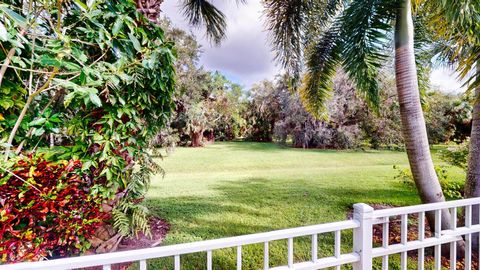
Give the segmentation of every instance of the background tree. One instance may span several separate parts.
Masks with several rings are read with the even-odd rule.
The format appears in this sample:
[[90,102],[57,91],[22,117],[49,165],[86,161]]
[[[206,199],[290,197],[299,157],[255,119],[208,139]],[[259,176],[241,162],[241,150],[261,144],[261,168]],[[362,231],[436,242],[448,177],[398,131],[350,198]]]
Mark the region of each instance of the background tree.
[[[445,201],[431,158],[424,118],[421,106],[415,54],[414,26],[412,16],[412,6],[410,0],[400,1],[330,1],[318,3],[317,1],[266,1],[265,6],[272,43],[277,53],[277,57],[282,63],[296,78],[300,77],[302,58],[306,55],[307,72],[300,92],[308,110],[320,116],[325,109],[326,101],[332,89],[332,77],[340,64],[367,102],[376,109],[380,106],[377,79],[382,62],[386,59],[384,49],[393,36],[395,49],[395,69],[397,90],[404,137],[411,170],[422,201],[424,203]],[[445,210],[442,214],[442,228],[450,228],[450,213]],[[434,225],[434,216],[428,215],[429,224]]]
[[260,142],[271,142],[273,138],[273,134],[275,123],[278,119],[281,109],[281,96],[284,96],[287,89],[281,87],[277,89],[275,83],[265,80],[252,86],[247,95],[248,104],[244,113],[244,117],[246,120],[247,129],[246,134],[247,139]]
[[240,104],[243,97],[242,87],[230,81],[224,76],[218,72],[210,72],[201,67],[198,62],[202,52],[201,47],[194,36],[178,28],[172,26],[168,20],[163,20],[162,25],[166,30],[166,37],[175,43],[177,52],[176,72],[175,113],[170,120],[168,132],[164,129],[161,135],[156,137],[156,141],[166,143],[177,142],[184,145],[188,144],[195,147],[203,146],[204,134],[207,141],[213,141],[216,137],[221,139],[238,137],[243,121],[240,115],[241,108]]
[[[460,79],[465,79],[468,90],[474,92],[474,102],[470,143],[470,151],[465,191],[465,197],[476,197],[480,196],[480,88],[480,35],[478,34],[480,30],[480,20],[478,16],[480,9],[480,2],[473,0],[466,0],[464,1],[434,1],[430,2],[426,1],[422,7],[428,15],[429,28],[434,31],[438,40],[437,48],[440,55],[440,59],[456,67]],[[479,214],[478,206],[474,206],[473,222],[479,222],[480,218]],[[478,236],[475,236],[473,242],[474,247],[478,247]]]

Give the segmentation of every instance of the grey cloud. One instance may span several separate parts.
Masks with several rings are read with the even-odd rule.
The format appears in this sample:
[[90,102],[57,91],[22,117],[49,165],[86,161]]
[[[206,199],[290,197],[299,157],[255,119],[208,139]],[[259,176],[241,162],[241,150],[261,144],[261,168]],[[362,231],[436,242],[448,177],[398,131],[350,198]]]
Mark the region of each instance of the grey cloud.
[[245,5],[241,5],[237,6],[233,1],[213,1],[225,14],[227,18],[227,38],[218,46],[212,46],[204,37],[203,29],[192,29],[188,25],[183,17],[176,1],[170,0],[165,2],[162,9],[165,15],[170,18],[175,25],[193,33],[198,37],[204,51],[199,63],[208,69],[221,71],[230,75],[238,79],[237,83],[243,84],[247,87],[258,81],[266,78],[270,79],[280,71],[273,61],[273,55],[268,44],[261,17],[262,10],[260,1],[250,1]]

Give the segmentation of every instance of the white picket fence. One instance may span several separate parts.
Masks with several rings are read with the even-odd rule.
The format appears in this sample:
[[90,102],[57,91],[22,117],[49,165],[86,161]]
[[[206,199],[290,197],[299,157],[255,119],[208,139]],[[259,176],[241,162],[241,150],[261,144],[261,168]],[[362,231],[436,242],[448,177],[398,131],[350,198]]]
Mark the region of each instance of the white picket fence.
[[[118,252],[106,254],[84,256],[46,261],[36,262],[30,262],[0,266],[0,270],[39,269],[49,270],[64,269],[74,269],[95,266],[102,266],[104,270],[109,270],[113,264],[129,262],[138,262],[140,270],[147,270],[147,260],[158,258],[174,257],[174,270],[181,270],[180,262],[183,255],[201,252],[205,252],[206,262],[204,268],[209,270],[213,269],[213,250],[236,248],[236,269],[242,269],[242,261],[249,258],[242,258],[242,247],[254,244],[263,244],[263,269],[279,270],[296,269],[315,269],[334,268],[339,269],[344,265],[352,265],[354,270],[371,270],[373,258],[382,258],[382,269],[388,269],[390,255],[400,254],[401,269],[407,269],[407,251],[418,250],[418,269],[424,269],[425,255],[425,248],[434,247],[434,269],[441,269],[441,245],[450,244],[450,260],[451,270],[456,268],[456,243],[463,238],[466,244],[465,257],[465,269],[472,269],[472,234],[480,232],[480,224],[472,224],[472,210],[480,209],[480,198],[469,199],[380,210],[376,210],[365,204],[355,204],[353,219],[344,221],[275,231],[220,239],[129,251]],[[287,265],[278,266],[272,265],[269,261],[269,243],[278,240],[287,240]],[[294,238],[311,236],[311,257],[309,261],[299,262],[294,262]],[[334,233],[334,256],[318,258],[318,236],[327,233]],[[401,222],[401,243],[389,245],[389,221],[399,217]],[[349,253],[342,253],[341,233],[346,230],[353,230],[353,251]],[[431,237],[425,237],[425,217],[427,212],[435,214],[436,224]],[[409,222],[413,222],[412,215],[416,214],[418,218],[418,239],[410,241],[407,237]],[[379,247],[373,247],[373,226],[381,223],[383,245]],[[440,223],[442,211],[449,211],[452,215],[453,228],[446,230],[442,229]],[[462,217],[459,223],[465,224],[457,227],[457,217]]]

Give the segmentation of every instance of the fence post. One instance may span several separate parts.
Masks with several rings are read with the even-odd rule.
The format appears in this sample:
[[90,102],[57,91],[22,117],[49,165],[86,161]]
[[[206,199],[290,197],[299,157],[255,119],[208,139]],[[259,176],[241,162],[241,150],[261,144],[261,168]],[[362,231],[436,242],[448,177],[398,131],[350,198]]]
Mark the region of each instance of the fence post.
[[372,241],[373,219],[373,213],[374,209],[368,205],[363,203],[359,203],[354,205],[354,214],[353,219],[359,222],[360,226],[353,231],[353,251],[357,253],[360,258],[359,262],[353,264],[353,270],[372,270]]

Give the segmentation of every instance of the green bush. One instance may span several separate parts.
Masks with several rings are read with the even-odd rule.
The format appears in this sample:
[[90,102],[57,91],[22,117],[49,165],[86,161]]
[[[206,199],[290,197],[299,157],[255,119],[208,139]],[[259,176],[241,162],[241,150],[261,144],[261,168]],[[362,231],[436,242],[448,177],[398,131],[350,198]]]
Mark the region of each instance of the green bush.
[[[448,179],[448,172],[447,167],[443,166],[435,166],[435,170],[445,197],[448,199],[464,199],[464,187],[465,183],[453,180]],[[398,172],[394,178],[399,180],[402,183],[408,186],[408,187],[415,188],[415,184],[410,168],[403,168],[403,169],[396,165],[392,167]]]
[[462,142],[458,143],[456,142],[448,144],[446,149],[440,151],[440,157],[445,161],[450,164],[466,170],[468,166],[468,160],[470,139],[468,138]]

